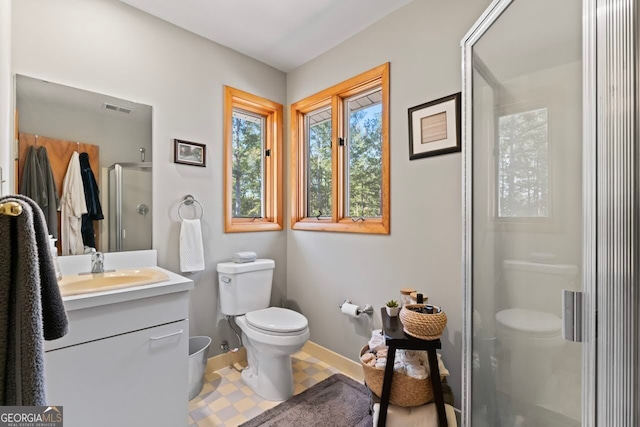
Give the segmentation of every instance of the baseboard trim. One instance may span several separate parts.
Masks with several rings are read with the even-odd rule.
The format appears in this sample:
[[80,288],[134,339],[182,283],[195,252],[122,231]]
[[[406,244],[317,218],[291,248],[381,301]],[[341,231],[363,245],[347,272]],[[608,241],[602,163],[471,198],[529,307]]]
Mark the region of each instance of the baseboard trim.
[[362,366],[358,363],[335,352],[309,340],[303,347],[302,350],[308,354],[340,370],[347,375],[360,382],[364,382],[364,374]]
[[246,354],[246,350],[243,346],[239,351],[235,353],[229,352],[218,355],[212,357],[207,360],[206,371],[208,373],[219,370],[226,367],[230,367],[238,364],[242,366],[242,367],[246,366],[247,357]]
[[[355,380],[362,382],[364,381],[364,376],[362,366],[358,363],[309,340],[303,347],[302,351],[338,369]],[[243,347],[238,352],[234,353],[229,352],[211,357],[207,360],[206,371],[208,373],[227,367],[238,365],[242,367],[246,366],[247,357],[245,348]]]

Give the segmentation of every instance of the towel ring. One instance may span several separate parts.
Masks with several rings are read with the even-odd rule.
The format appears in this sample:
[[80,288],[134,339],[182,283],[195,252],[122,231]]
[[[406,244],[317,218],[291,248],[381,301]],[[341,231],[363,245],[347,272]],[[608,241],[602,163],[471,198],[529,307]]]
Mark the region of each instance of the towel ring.
[[181,208],[186,205],[186,206],[190,206],[194,204],[195,203],[200,207],[201,213],[198,219],[202,219],[202,218],[204,214],[204,209],[201,203],[195,199],[192,195],[186,195],[180,204],[178,210],[178,214],[181,220],[182,220],[186,219],[182,216],[181,212]]

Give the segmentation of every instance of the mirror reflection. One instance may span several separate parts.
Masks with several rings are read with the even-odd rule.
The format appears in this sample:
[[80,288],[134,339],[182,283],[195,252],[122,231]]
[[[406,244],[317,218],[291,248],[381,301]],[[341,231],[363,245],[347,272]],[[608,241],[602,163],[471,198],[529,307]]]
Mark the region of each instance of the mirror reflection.
[[126,100],[20,75],[16,75],[16,131],[17,151],[15,191],[34,199],[44,212],[50,234],[56,238],[59,255],[76,255],[94,251],[105,252],[151,249],[152,223],[152,107]]

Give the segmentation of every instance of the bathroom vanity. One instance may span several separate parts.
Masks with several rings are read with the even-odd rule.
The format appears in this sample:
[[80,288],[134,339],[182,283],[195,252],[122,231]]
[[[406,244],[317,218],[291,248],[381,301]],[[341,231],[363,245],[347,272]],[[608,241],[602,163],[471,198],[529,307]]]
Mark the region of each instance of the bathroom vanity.
[[[194,286],[191,280],[155,266],[155,251],[127,253],[109,254],[105,262],[109,268],[122,268],[147,267],[165,273],[168,280],[156,283],[63,297],[69,320],[69,333],[63,338],[45,344],[45,370],[48,404],[63,406],[65,427],[91,427],[134,426],[174,427],[186,423],[188,368],[188,313],[189,291]],[[64,274],[70,274],[73,269],[67,261],[66,266],[61,265]],[[131,254],[138,254],[137,260],[130,259]],[[79,266],[85,263],[81,260],[76,260]]]

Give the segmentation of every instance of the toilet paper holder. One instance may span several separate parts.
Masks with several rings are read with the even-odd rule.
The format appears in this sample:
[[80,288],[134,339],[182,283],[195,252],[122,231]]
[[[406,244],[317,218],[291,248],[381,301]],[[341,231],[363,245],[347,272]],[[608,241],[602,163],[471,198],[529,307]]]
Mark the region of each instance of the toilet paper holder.
[[[373,308],[370,304],[366,304],[363,309],[359,308],[357,314],[360,315],[364,313],[365,314],[372,315],[373,313]],[[343,304],[347,303],[348,304],[353,304],[348,298],[343,301],[343,303],[339,305],[339,308],[342,309]]]

